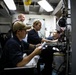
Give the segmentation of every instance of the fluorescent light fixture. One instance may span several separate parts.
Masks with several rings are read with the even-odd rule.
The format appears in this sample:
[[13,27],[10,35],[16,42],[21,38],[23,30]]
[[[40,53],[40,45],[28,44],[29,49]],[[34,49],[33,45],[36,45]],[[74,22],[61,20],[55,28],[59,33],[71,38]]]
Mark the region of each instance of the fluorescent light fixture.
[[39,3],[38,4],[44,9],[48,12],[49,12],[53,11],[53,9],[51,5],[45,0],[41,0],[37,2]]
[[10,10],[16,10],[16,8],[15,4],[13,0],[4,0],[5,3]]

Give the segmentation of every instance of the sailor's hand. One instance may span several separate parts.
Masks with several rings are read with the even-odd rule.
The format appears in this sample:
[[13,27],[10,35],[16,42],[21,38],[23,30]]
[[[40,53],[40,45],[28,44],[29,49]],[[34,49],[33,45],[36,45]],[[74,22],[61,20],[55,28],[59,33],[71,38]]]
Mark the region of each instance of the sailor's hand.
[[58,39],[54,40],[51,40],[51,42],[58,42]]
[[38,46],[40,47],[35,48],[34,52],[35,52],[36,55],[39,55],[41,53],[42,47]]

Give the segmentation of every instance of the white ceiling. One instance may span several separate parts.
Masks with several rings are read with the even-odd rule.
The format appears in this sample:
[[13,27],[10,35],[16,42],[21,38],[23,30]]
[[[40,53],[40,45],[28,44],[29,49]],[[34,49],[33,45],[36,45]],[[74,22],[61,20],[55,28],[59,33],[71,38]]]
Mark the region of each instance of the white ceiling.
[[[25,6],[23,2],[26,0],[14,0],[17,7],[17,10],[18,12],[22,12],[28,14],[42,14],[47,15],[51,14],[51,12],[47,12],[39,6],[37,2],[40,0],[32,0],[32,3],[31,4],[27,6],[26,4]],[[61,0],[46,0],[53,6],[54,10],[55,8],[60,1]]]
[[[7,8],[8,9],[3,9],[5,8],[4,5],[4,4],[1,3],[2,2],[4,1],[2,0],[0,0],[0,10],[0,16],[7,16],[7,13],[9,15],[10,14],[11,15],[16,13],[20,13],[31,14],[37,14],[42,15],[40,14],[49,15],[53,12],[47,12],[39,6],[37,2],[40,0],[32,0],[32,3],[31,4],[27,6],[28,5],[24,5],[24,0],[14,0],[15,4],[16,4],[17,10],[15,11],[11,11]],[[54,9],[55,9],[60,1],[61,0],[47,0],[52,6]],[[4,11],[6,10],[7,12]],[[3,13],[4,13],[4,14],[3,15]],[[2,5],[3,5],[3,6],[2,6]]]

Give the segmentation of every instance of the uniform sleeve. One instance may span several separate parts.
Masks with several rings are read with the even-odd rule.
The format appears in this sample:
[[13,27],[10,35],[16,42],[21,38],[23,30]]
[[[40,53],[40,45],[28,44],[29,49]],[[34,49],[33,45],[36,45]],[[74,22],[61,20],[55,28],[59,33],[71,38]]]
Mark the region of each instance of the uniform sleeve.
[[18,65],[16,64],[22,61],[23,59],[23,54],[18,44],[13,43],[11,44],[10,44],[8,48],[9,52],[9,59],[14,66]]
[[27,41],[32,44],[37,44],[41,43],[42,38],[39,37],[38,33],[34,32],[35,31],[32,31],[28,32],[28,34]]

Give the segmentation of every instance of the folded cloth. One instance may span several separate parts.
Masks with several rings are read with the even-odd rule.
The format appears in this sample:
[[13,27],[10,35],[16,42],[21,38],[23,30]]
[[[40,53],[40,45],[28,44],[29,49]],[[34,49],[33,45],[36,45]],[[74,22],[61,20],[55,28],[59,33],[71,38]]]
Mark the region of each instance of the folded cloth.
[[[41,56],[37,55],[33,57],[30,62],[25,65],[25,67],[29,68],[36,67],[37,67],[37,64],[40,57]],[[27,56],[25,53],[23,56]]]

